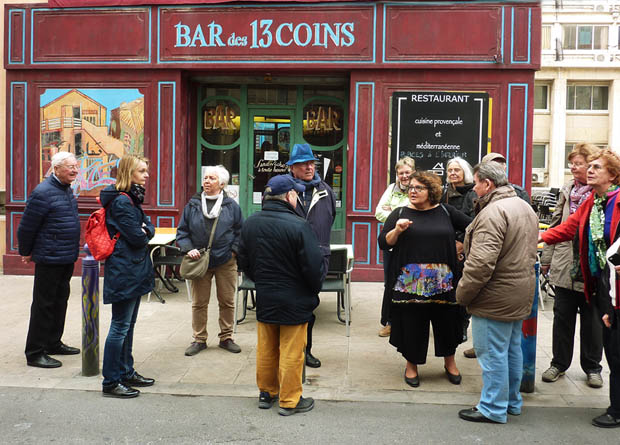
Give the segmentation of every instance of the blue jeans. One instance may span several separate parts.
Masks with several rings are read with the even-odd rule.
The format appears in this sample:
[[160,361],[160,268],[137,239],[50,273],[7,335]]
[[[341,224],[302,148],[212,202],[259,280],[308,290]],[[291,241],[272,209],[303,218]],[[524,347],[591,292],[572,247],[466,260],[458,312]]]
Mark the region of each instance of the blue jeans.
[[522,398],[520,392],[520,386],[523,370],[523,360],[521,347],[522,329],[522,321],[505,322],[472,316],[472,326],[473,342],[479,364],[482,370],[483,385],[480,400],[477,409],[486,417],[498,422],[507,423],[507,412],[514,414],[520,414],[522,405]]
[[103,386],[109,386],[117,384],[122,380],[131,378],[136,373],[133,367],[134,359],[133,361],[132,350],[134,328],[140,304],[141,296],[128,299],[112,304],[112,317],[110,329],[105,344],[102,373],[104,378],[103,382]]

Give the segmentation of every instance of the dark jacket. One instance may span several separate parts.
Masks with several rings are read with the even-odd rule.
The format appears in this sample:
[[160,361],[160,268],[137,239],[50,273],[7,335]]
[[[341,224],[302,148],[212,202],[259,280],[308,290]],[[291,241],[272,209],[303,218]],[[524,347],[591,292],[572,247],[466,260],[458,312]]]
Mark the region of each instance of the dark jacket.
[[530,197],[527,192],[524,188],[518,185],[514,184],[510,184],[513,188],[517,196],[526,202],[531,205],[531,201]]
[[38,264],[70,264],[76,262],[79,252],[80,228],[77,201],[70,186],[61,183],[57,178],[52,175],[47,178],[36,187],[28,198],[25,210],[19,225],[17,234],[20,256],[32,256],[32,261]]
[[[473,189],[474,183],[461,186],[452,187],[448,183],[444,189],[444,193],[440,202],[448,204],[454,207],[471,218],[475,217],[474,202],[478,199],[477,195]],[[465,234],[464,231],[460,231],[456,230],[456,240],[462,242],[463,242]]]
[[294,213],[293,207],[285,201],[268,200],[264,202],[263,209],[248,218],[242,229],[238,257],[239,266],[247,276],[255,282],[257,302],[257,320],[264,323],[291,325],[303,324],[312,318],[312,312],[319,304],[318,294],[322,286],[322,278],[324,274],[324,265],[316,237],[308,223]]
[[[229,261],[233,252],[237,253],[241,229],[243,222],[242,212],[239,206],[235,201],[224,194],[219,218],[213,240],[209,261],[209,268],[214,268]],[[197,193],[193,196],[185,207],[177,231],[176,243],[181,250],[187,252],[195,248],[199,249],[208,247],[212,224],[207,232],[204,215],[202,211],[201,194]]]
[[107,207],[106,214],[106,224],[111,237],[120,231],[120,236],[110,257],[105,260],[105,270],[103,300],[104,304],[114,303],[146,294],[151,291],[154,285],[154,274],[148,246],[148,242],[154,235],[155,229],[149,217],[145,215],[139,202],[132,196],[121,195],[114,185],[110,185],[100,192],[100,198],[102,206]]
[[330,242],[331,228],[335,219],[336,212],[334,192],[326,182],[322,181],[314,188],[311,203],[308,209],[304,208],[303,203],[300,197],[294,210],[295,213],[308,221],[318,240],[323,255],[329,257],[330,253]]

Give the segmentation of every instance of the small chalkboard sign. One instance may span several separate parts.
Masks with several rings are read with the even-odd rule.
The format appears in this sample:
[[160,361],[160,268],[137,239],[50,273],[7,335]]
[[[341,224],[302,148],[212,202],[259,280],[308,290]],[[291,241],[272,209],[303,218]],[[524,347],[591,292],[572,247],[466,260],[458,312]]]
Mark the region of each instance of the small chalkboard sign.
[[407,155],[415,160],[417,170],[431,170],[445,179],[446,162],[456,156],[462,157],[473,166],[487,153],[489,117],[489,94],[482,92],[415,91],[411,92],[395,92],[392,98],[392,120],[390,181],[394,182],[395,178],[394,164],[399,159]]

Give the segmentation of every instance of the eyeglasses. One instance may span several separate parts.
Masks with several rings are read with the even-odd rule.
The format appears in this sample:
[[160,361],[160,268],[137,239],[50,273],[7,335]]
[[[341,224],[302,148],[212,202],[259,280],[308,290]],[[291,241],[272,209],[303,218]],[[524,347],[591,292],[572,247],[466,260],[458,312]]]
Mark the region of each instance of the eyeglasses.
[[583,163],[570,163],[569,161],[568,166],[570,168],[576,168],[587,167],[587,164]]
[[428,190],[428,187],[420,186],[410,186],[409,185],[408,190],[413,192],[416,193]]
[[62,164],[63,167],[69,170],[72,170],[79,171],[79,166],[76,164]]

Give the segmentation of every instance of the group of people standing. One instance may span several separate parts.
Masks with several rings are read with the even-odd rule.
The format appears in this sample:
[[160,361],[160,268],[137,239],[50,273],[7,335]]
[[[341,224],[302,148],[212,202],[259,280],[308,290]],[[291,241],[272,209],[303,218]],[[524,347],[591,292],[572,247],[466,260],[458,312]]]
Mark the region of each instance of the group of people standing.
[[[257,382],[261,393],[260,407],[280,397],[280,414],[288,415],[313,409],[313,400],[301,398],[301,379],[303,364],[313,367],[321,366],[320,360],[312,355],[312,331],[319,292],[329,264],[331,228],[335,218],[335,197],[329,185],[319,177],[315,167],[316,158],[308,144],[295,144],[288,162],[290,174],[272,177],[265,193],[265,207],[257,216],[275,214],[277,221],[267,223],[265,230],[277,230],[267,245],[255,246],[261,222],[243,232],[244,224],[240,207],[224,190],[229,180],[229,172],[222,165],[205,167],[201,192],[194,195],[185,207],[177,229],[177,245],[189,257],[195,259],[209,251],[208,271],[201,277],[191,280],[193,340],[185,352],[185,356],[192,356],[207,348],[207,317],[212,281],[215,277],[219,310],[219,347],[233,353],[242,352],[232,337],[238,264],[256,282],[258,330]],[[142,208],[148,177],[148,159],[126,154],[119,160],[115,184],[105,187],[100,194],[100,203],[106,210],[106,224],[109,236],[118,238],[112,253],[105,261],[103,303],[112,305],[111,323],[104,349],[102,390],[104,397],[131,398],[139,395],[138,387],[152,386],[156,381],[136,373],[132,352],[133,335],[142,296],[151,291],[154,285],[154,275],[148,245],[156,230]],[[30,325],[25,353],[28,365],[43,368],[60,367],[62,363],[50,355],[79,354],[80,350],[61,342],[74,264],[79,254],[80,226],[76,199],[70,187],[80,170],[74,154],[62,152],[52,157],[52,174],[36,187],[29,197],[18,231],[19,250],[23,263],[36,262]],[[295,335],[278,335],[279,329]],[[278,374],[289,376],[279,380]],[[291,355],[283,353],[287,347]],[[274,249],[278,243],[283,249]]]
[[[620,302],[619,296],[620,247],[620,157],[611,151],[580,143],[569,156],[573,180],[562,189],[550,229],[538,236],[538,220],[523,189],[507,181],[505,157],[490,152],[474,169],[460,157],[447,162],[447,186],[432,172],[415,171],[413,159],[403,158],[396,165],[397,181],[388,187],[377,206],[376,217],[385,224],[377,242],[384,253],[385,281],[380,333],[405,357],[404,382],[414,388],[420,385],[419,365],[425,364],[432,325],[436,356],[443,357],[447,380],[456,386],[463,380],[454,359],[457,346],[467,339],[468,316],[471,320],[474,349],[466,356],[477,357],[482,370],[483,386],[479,404],[458,414],[463,420],[505,424],[508,415],[520,415],[522,402],[519,387],[522,374],[521,323],[530,313],[534,293],[537,240],[547,243],[542,255],[542,270],[556,286],[553,337],[553,359],[542,380],[556,382],[570,365],[577,312],[581,319],[581,364],[589,386],[602,387],[600,359],[604,348],[610,369],[610,408],[592,421],[597,427],[620,427]],[[307,144],[295,144],[288,162],[291,173],[270,178],[265,191],[262,210],[243,221],[240,207],[224,191],[230,175],[222,165],[206,167],[202,190],[186,204],[177,232],[177,245],[193,259],[210,250],[208,273],[191,282],[193,340],[184,355],[192,356],[207,348],[207,311],[213,277],[216,281],[219,307],[219,347],[236,354],[242,350],[232,339],[235,285],[238,267],[255,282],[257,295],[257,383],[259,390],[259,408],[268,409],[279,399],[279,414],[289,415],[313,409],[314,400],[302,397],[302,365],[317,367],[322,364],[311,353],[314,310],[319,303],[318,294],[328,269],[330,232],[335,216],[335,199],[332,191],[315,170],[315,156]],[[75,155],[60,152],[52,157],[52,173],[30,195],[18,229],[19,250],[23,263],[35,262],[33,299],[25,353],[28,366],[51,368],[63,365],[50,355],[77,354],[81,351],[62,342],[70,279],[79,251],[80,226],[76,200],[70,187],[79,170]],[[102,395],[127,399],[139,395],[138,387],[154,385],[155,380],[136,373],[132,354],[133,334],[142,296],[153,288],[154,280],[148,245],[156,230],[142,209],[148,177],[148,159],[128,154],[119,161],[115,183],[100,191],[110,237],[119,235],[112,255],[106,259],[103,301],[112,307],[112,318],[104,349]]]
[[458,386],[462,379],[455,360],[456,347],[467,339],[468,313],[473,319],[474,350],[472,357],[477,356],[483,372],[483,387],[479,405],[460,412],[459,416],[467,421],[505,423],[509,414],[520,414],[522,401],[518,390],[522,372],[521,339],[521,323],[530,313],[534,291],[538,220],[530,206],[517,196],[517,190],[507,182],[504,156],[491,152],[474,170],[464,159],[454,158],[447,163],[447,184],[443,188],[440,178],[432,172],[416,171],[412,158],[400,159],[396,166],[397,182],[388,187],[377,208],[376,217],[385,223],[377,241],[384,254],[385,286],[381,316],[382,328],[378,335],[387,337],[406,360],[404,380],[407,385],[417,388],[420,384],[419,366],[426,362],[430,325],[433,329],[435,355],[444,359],[444,371],[449,382]]

